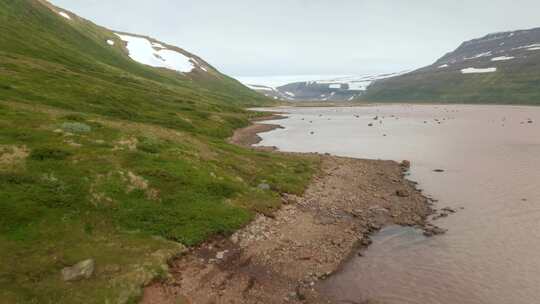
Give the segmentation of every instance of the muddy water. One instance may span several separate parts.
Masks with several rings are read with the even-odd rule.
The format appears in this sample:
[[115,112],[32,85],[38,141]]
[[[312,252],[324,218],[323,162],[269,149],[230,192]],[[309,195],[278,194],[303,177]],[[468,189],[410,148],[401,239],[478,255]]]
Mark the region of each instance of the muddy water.
[[[439,200],[435,207],[465,208],[446,218],[436,220],[435,224],[450,230],[445,235],[429,238],[412,228],[389,227],[374,236],[374,242],[362,257],[352,258],[340,272],[327,281],[321,288],[343,303],[361,303],[369,299],[383,303],[452,304],[460,303],[469,304],[523,304],[540,303],[540,107],[476,106],[389,105],[351,108],[305,108],[287,109],[291,116],[287,119],[274,122],[286,128],[262,134],[262,145],[276,146],[284,151],[309,152],[328,152],[336,155],[377,159],[412,160],[411,179],[419,182],[425,193]],[[444,172],[433,172],[441,168]]]

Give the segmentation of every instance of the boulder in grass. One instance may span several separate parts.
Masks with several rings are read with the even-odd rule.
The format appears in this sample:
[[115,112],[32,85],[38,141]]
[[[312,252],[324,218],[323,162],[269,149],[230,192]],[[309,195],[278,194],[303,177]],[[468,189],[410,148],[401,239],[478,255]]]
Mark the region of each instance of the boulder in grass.
[[61,274],[62,272],[62,277],[64,281],[75,281],[85,279],[89,279],[93,275],[95,268],[95,263],[93,259],[89,259],[80,262],[70,267],[66,267],[62,269]]
[[266,183],[262,183],[258,185],[258,189],[263,190],[270,190],[271,188],[269,184]]

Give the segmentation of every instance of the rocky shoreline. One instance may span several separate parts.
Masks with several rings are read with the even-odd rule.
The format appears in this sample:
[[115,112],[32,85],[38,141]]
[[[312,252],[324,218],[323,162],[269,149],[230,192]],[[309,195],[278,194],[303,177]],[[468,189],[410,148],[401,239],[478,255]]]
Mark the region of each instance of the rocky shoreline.
[[[279,113],[275,113],[267,116],[260,117],[256,119],[252,120],[252,124],[250,126],[236,130],[232,137],[228,139],[230,143],[246,147],[250,147],[262,141],[262,138],[257,134],[271,131],[276,129],[283,128],[279,125],[275,124],[259,123],[262,121],[276,120],[281,119],[287,118]],[[269,149],[273,149],[273,147],[261,147],[260,149],[266,150]]]
[[[392,161],[368,160],[319,155],[321,163],[321,170],[301,197],[282,193],[283,207],[271,216],[260,215],[251,223],[228,238],[217,238],[189,251],[181,257],[171,262],[170,277],[146,287],[142,301],[143,304],[164,303],[334,303],[317,290],[318,283],[334,273],[352,254],[356,254],[371,244],[370,235],[388,225],[403,225],[420,227],[429,235],[442,233],[438,228],[427,223],[427,217],[433,213],[430,200],[415,188],[415,183],[405,179],[405,174],[411,164],[406,161],[399,163]],[[229,142],[249,146],[260,141],[258,133],[280,127],[256,123],[235,133]]]

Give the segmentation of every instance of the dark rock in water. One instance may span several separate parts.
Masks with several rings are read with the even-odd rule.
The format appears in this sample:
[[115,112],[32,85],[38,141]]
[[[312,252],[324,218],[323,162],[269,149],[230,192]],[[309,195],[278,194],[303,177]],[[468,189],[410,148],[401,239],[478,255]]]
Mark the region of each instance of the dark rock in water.
[[403,160],[400,164],[401,167],[404,168],[409,169],[411,165],[411,162],[407,160]]
[[371,123],[369,123],[368,126],[371,127],[374,125]]
[[442,169],[436,169],[432,171],[436,172],[441,173],[446,171]]
[[372,244],[372,240],[368,238],[363,238],[361,241],[361,245],[364,246],[368,246]]
[[62,272],[62,277],[64,281],[74,281],[84,279],[89,279],[94,272],[95,267],[95,263],[93,259],[89,259],[80,262],[71,267],[66,267],[62,269],[61,274]]
[[532,120],[528,120],[527,123],[532,124],[534,122]]
[[312,131],[309,133],[312,135],[316,134]]
[[458,212],[454,209],[449,207],[444,207],[446,208],[441,209],[441,211],[449,213],[454,213]]
[[436,220],[442,218],[448,217],[449,214],[447,213],[443,213],[445,212],[441,213],[433,217],[433,220]]
[[423,234],[427,237],[431,237],[436,235],[440,235],[446,233],[447,231],[448,230],[435,226],[429,226],[431,227],[426,227]]

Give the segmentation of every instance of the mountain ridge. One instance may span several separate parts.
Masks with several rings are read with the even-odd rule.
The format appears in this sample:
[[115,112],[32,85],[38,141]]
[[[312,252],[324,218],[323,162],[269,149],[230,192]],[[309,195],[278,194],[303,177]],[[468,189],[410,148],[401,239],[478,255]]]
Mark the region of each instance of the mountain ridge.
[[405,73],[406,72],[399,72],[397,73],[389,73],[369,74],[354,76],[345,76],[322,78],[318,80],[302,81],[298,81],[289,83],[275,87],[253,84],[246,84],[252,89],[268,97],[281,100],[293,102],[309,101],[334,102],[352,101],[362,96],[370,85],[376,81]]
[[522,30],[493,33],[461,43],[455,50],[447,53],[430,65],[400,76],[378,81],[372,85],[362,99],[369,101],[390,101],[394,102],[407,101],[420,101],[471,103],[507,103],[540,104],[540,92],[537,88],[540,81],[540,27],[527,30]]

